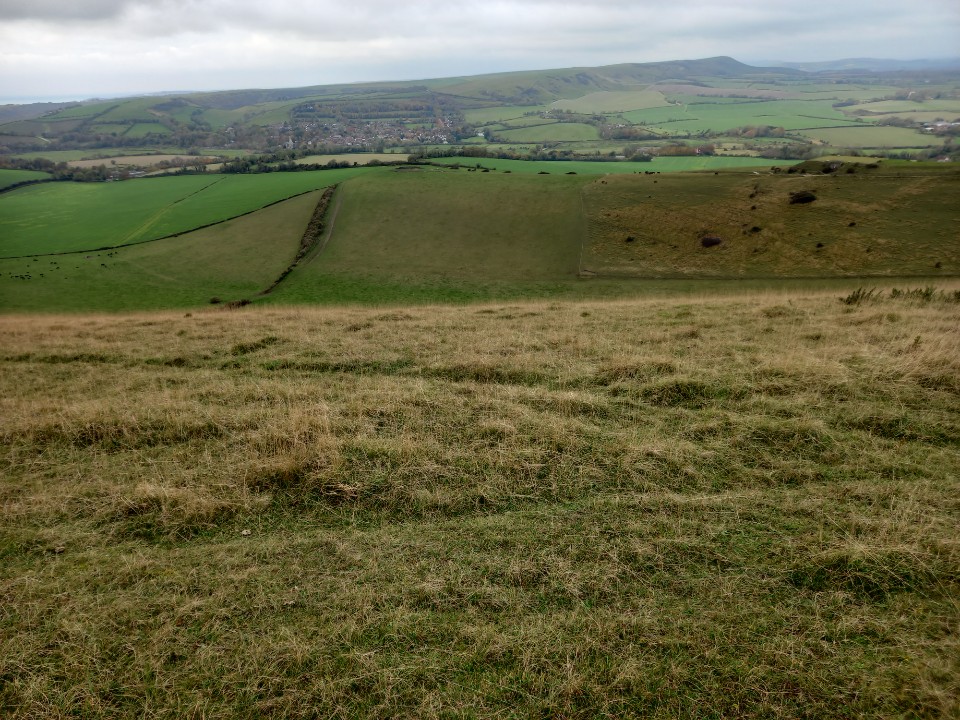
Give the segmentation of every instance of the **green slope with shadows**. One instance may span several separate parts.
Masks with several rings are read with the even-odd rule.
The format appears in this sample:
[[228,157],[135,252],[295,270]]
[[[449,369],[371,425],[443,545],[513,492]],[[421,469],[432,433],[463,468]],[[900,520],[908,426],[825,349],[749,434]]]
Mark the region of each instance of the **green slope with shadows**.
[[106,251],[38,258],[0,259],[0,311],[107,311],[200,306],[216,297],[225,301],[253,297],[271,284],[292,262],[298,250],[301,238],[320,196],[320,191],[307,193],[233,220],[177,237]]
[[21,170],[0,168],[0,190],[22,183],[26,182],[49,179],[50,175],[44,172],[38,171]]
[[0,196],[0,257],[11,257],[88,251],[147,241],[191,230],[250,212],[295,195],[335,184],[363,172],[378,172],[374,169],[350,169],[256,175],[216,175],[172,176],[111,183],[52,183],[25,188]]
[[277,290],[271,300],[287,303],[310,302],[394,302],[404,299],[419,302],[469,299],[497,294],[502,287],[515,295],[519,287],[536,294],[538,285],[576,281],[579,253],[584,234],[579,191],[585,180],[577,177],[532,177],[528,175],[475,174],[430,168],[359,177],[341,186],[328,215],[328,228],[332,228],[322,250],[299,266]]

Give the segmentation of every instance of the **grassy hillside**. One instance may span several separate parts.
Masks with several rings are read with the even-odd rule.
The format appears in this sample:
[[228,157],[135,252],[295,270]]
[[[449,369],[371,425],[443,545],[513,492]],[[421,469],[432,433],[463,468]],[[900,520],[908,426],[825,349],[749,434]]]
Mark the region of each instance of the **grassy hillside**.
[[[321,246],[264,301],[283,303],[422,303],[534,297],[610,297],[668,291],[717,291],[728,281],[756,280],[759,287],[789,280],[867,277],[954,277],[960,274],[960,246],[953,208],[960,176],[944,164],[884,163],[873,169],[849,163],[825,176],[816,164],[763,172],[746,169],[715,172],[586,175],[622,164],[541,162],[521,173],[519,161],[485,160],[493,170],[425,166],[240,176],[196,176],[104,184],[52,184],[0,196],[1,221],[14,230],[0,244],[10,255],[18,242],[34,252],[23,259],[0,258],[0,307],[10,310],[132,309],[201,304],[216,294],[226,301],[255,297],[285,264],[307,225],[309,200],[275,224],[259,215],[240,216],[226,226],[143,244],[134,244],[257,207],[272,198],[345,178],[329,210]],[[230,233],[288,250],[262,258],[256,251],[231,253]],[[698,162],[707,158],[665,158],[636,166],[658,168],[670,162]],[[210,247],[231,269],[218,283]],[[791,204],[791,192],[813,192],[813,203]],[[132,245],[101,251],[95,249],[124,242]],[[701,243],[706,237],[718,239],[710,248]],[[52,196],[30,192],[50,187]]]
[[525,285],[575,280],[584,227],[579,198],[580,178],[513,175],[421,168],[357,178],[342,186],[327,221],[332,230],[323,250],[295,271],[275,294],[276,302],[377,301],[463,299],[483,295],[485,286],[510,285],[514,294]]
[[4,169],[0,168],[0,190],[24,182],[47,179],[51,176],[48,173],[35,171]]
[[[588,186],[583,193],[591,237],[583,259],[583,268],[601,275],[645,277],[799,277],[960,274],[960,245],[954,199],[960,192],[960,172],[906,173],[882,166],[872,169],[849,163],[832,175],[793,173],[633,176],[609,176]],[[791,204],[791,193],[810,191],[816,199],[808,204]],[[713,247],[703,247],[702,239],[709,236],[722,241]]]
[[226,301],[252,297],[269,286],[292,261],[320,195],[319,191],[305,194],[243,217],[177,237],[105,251],[0,261],[0,308],[40,311],[112,310],[203,306],[214,297]]
[[519,303],[454,308],[245,310],[139,315],[0,318],[0,593],[0,707],[5,717],[400,717],[956,717],[958,705],[960,595],[960,376],[957,303],[953,294],[885,292],[845,304],[834,293],[598,303]]

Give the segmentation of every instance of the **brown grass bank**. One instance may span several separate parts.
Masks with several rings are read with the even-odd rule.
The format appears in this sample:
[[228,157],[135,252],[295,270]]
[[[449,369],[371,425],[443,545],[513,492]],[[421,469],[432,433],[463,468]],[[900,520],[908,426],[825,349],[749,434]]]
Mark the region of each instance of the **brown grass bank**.
[[10,717],[830,717],[955,716],[960,710],[960,533],[960,305],[947,287],[935,292],[861,294],[844,303],[834,294],[766,294],[747,297],[391,309],[267,309],[113,316],[0,318],[0,707]]

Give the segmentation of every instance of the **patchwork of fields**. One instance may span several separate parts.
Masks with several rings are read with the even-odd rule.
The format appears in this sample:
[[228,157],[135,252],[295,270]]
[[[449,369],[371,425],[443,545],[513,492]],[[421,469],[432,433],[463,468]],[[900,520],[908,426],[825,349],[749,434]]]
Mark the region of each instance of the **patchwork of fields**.
[[[302,155],[319,149],[414,152],[425,147],[475,144],[542,145],[582,155],[591,153],[610,140],[618,141],[614,151],[635,140],[651,150],[675,142],[695,145],[732,135],[753,140],[756,128],[771,128],[795,159],[823,149],[885,148],[929,156],[951,151],[943,136],[925,131],[919,123],[960,119],[960,99],[955,75],[943,70],[925,77],[856,71],[824,74],[748,66],[726,57],[703,60],[495,74],[477,77],[272,90],[247,90],[88,102],[47,112],[39,117],[17,115],[9,122],[0,122],[0,147],[24,151],[54,152],[79,142],[99,149],[112,137],[121,145],[131,141],[157,147],[171,144],[199,151],[215,148],[272,151],[296,149]],[[878,139],[881,123],[907,124],[896,129],[911,136],[890,142]],[[763,150],[751,142],[748,153]],[[849,131],[834,136],[834,128]]]
[[[306,258],[263,303],[419,303],[529,297],[593,297],[663,290],[671,282],[800,279],[859,277],[948,277],[960,274],[960,243],[953,200],[960,189],[960,176],[946,165],[886,164],[870,167],[850,162],[833,175],[784,166],[696,173],[669,173],[665,170],[731,161],[721,158],[658,158],[651,163],[531,162],[487,159],[457,168],[450,157],[433,166],[406,166],[255,175],[193,175],[97,184],[48,183],[0,195],[0,306],[9,309],[117,309],[196,306],[215,296],[223,300],[257,299],[295,255],[316,198],[309,191],[338,183],[319,251]],[[815,195],[812,204],[791,205],[791,194],[800,190]],[[291,196],[301,197],[264,210],[256,211]],[[230,267],[219,280],[213,267]],[[716,239],[715,247],[702,246],[707,236]],[[597,175],[607,169],[629,172]]]

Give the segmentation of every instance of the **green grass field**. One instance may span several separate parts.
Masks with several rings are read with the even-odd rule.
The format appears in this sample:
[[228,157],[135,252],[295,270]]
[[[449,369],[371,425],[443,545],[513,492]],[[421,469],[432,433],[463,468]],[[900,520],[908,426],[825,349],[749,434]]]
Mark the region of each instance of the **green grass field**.
[[579,98],[559,100],[552,104],[554,108],[589,114],[596,113],[616,113],[664,106],[669,103],[661,92],[654,90],[644,90],[640,91],[609,91],[590,93]]
[[49,117],[55,119],[66,119],[89,118],[102,115],[121,104],[121,101],[105,101],[98,103],[89,103],[70,108],[64,109]]
[[189,230],[236,216],[297,194],[338,183],[361,172],[374,172],[378,170],[345,169],[326,171],[256,175],[203,175],[154,178],[102,184],[80,183],[58,183],[26,188],[0,196],[0,257],[8,257],[84,251],[139,242]]
[[[542,172],[552,174],[563,174],[572,173],[588,175],[598,174],[629,174],[649,172],[669,173],[736,168],[758,168],[769,169],[774,161],[753,157],[688,156],[684,157],[656,157],[648,162],[634,162],[624,161],[608,162],[576,161],[533,161],[486,158],[455,157],[430,159],[432,163],[447,165],[459,164],[465,168],[480,167],[503,172],[526,174],[537,174]],[[784,168],[793,165],[797,161],[779,161],[779,165]]]
[[497,137],[509,142],[572,142],[598,140],[600,135],[594,126],[580,123],[545,123],[531,127],[527,127],[510,130],[499,130],[495,132]]
[[12,157],[26,159],[45,158],[55,162],[66,162],[90,159],[118,157],[127,155],[162,154],[177,154],[182,152],[183,148],[171,147],[119,147],[115,148],[102,148],[75,150],[38,151],[16,154]]
[[152,123],[137,123],[129,127],[125,133],[125,137],[136,138],[142,138],[148,135],[167,135],[172,134],[171,130],[158,122]]
[[483,297],[502,288],[516,295],[524,286],[575,281],[578,255],[584,231],[579,195],[583,181],[577,178],[471,173],[421,168],[354,179],[340,188],[329,223],[333,228],[323,251],[296,269],[270,300],[283,303],[379,302],[461,300]]
[[478,125],[484,125],[524,117],[527,113],[536,114],[551,109],[547,104],[542,106],[502,106],[464,110],[464,117],[469,122]]
[[814,130],[802,130],[801,134],[830,146],[837,147],[864,148],[919,148],[942,144],[942,139],[907,128],[874,126],[858,128],[829,128]]
[[[328,216],[324,250],[306,259],[266,301],[277,303],[372,304],[471,302],[490,299],[619,297],[654,292],[729,292],[739,280],[758,290],[794,280],[807,287],[819,287],[832,278],[881,277],[952,277],[960,274],[954,203],[960,177],[944,164],[886,163],[874,170],[854,166],[829,176],[745,169],[693,174],[615,174],[507,172],[509,161],[488,161],[497,171],[429,167],[249,176],[188,176],[137,183],[62,185],[52,204],[19,190],[0,198],[8,224],[46,253],[73,248],[74,254],[0,260],[1,306],[9,310],[131,309],[164,307],[162,278],[169,280],[169,306],[201,302],[215,294],[209,275],[191,270],[209,263],[202,253],[207,231],[127,248],[131,254],[93,249],[161,236],[261,206],[267,198],[310,187],[310,175],[343,181]],[[131,260],[131,279],[117,268],[118,258],[139,258],[140,248],[152,259],[177,248],[164,267],[181,269],[160,272],[141,296],[129,290],[143,281],[140,266]],[[262,286],[261,268],[250,254],[232,264],[232,277],[239,278],[247,262],[252,280],[222,290],[224,300],[237,300]],[[814,191],[817,201],[807,205],[790,205],[791,191]],[[36,227],[33,208],[55,206]],[[705,234],[721,238],[719,247],[701,247]],[[103,233],[102,217],[112,217],[113,236]],[[249,218],[237,218],[230,232],[240,232]],[[589,170],[615,168],[622,163],[595,163]],[[33,204],[4,204],[19,195]],[[270,234],[259,225],[247,235]],[[539,163],[561,169],[575,163]],[[156,188],[147,202],[142,189]],[[54,244],[48,234],[61,233]]]
[[69,311],[81,308],[107,311],[134,308],[198,307],[217,297],[225,301],[253,297],[272,283],[292,261],[319,196],[318,191],[302,195],[246,216],[191,233],[157,242],[123,247],[116,250],[17,260],[0,260],[0,308],[24,311]]
[[709,131],[720,132],[737,127],[766,125],[772,127],[782,127],[786,130],[857,125],[856,121],[831,106],[831,101],[776,100],[772,101],[747,101],[739,103],[722,103],[689,105],[684,107],[672,106],[633,111],[623,115],[633,123],[645,125],[672,133],[681,133]]
[[36,171],[18,170],[6,169],[0,168],[0,189],[12,186],[22,182],[45,179],[51,177],[48,173]]
[[907,100],[884,100],[876,102],[868,102],[846,108],[847,113],[862,110],[875,114],[889,113],[934,112],[955,116],[960,116],[960,99],[945,98],[943,99],[930,99],[918,102]]

